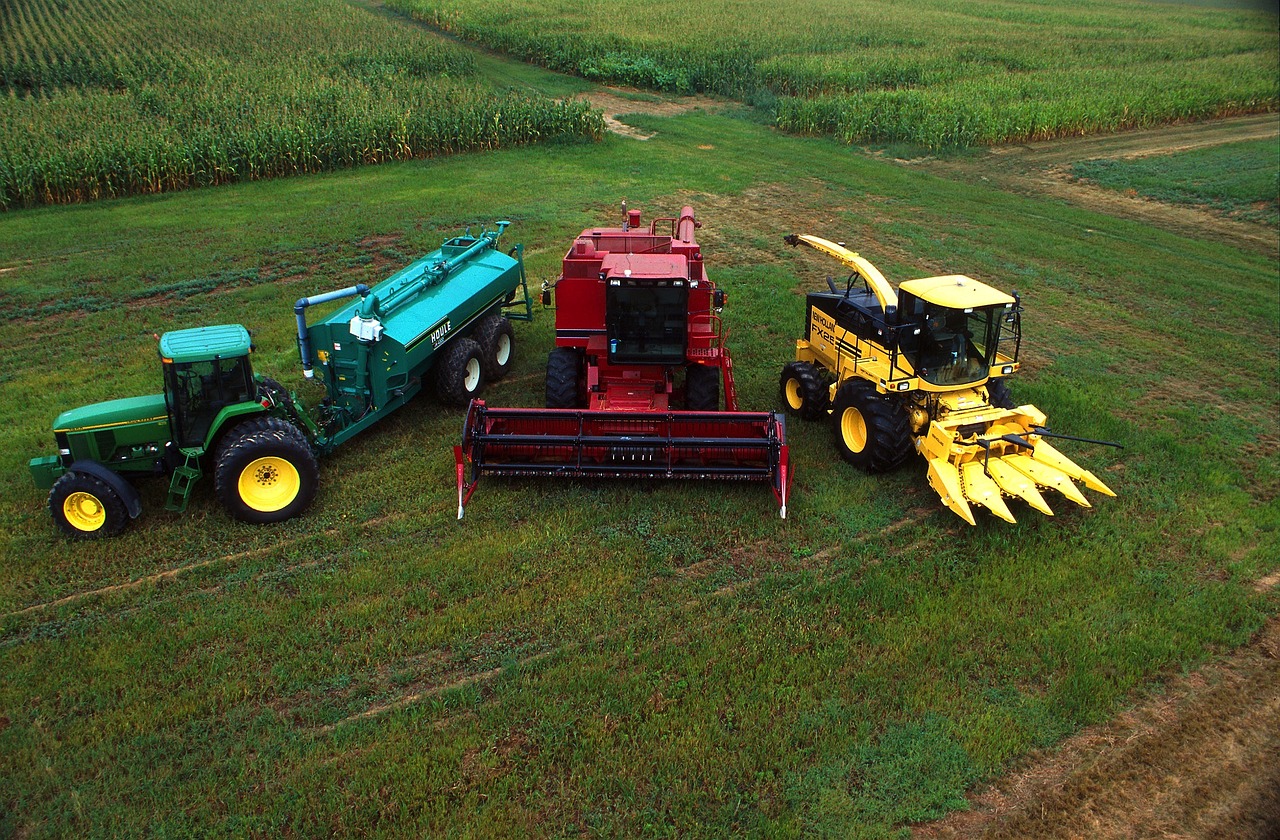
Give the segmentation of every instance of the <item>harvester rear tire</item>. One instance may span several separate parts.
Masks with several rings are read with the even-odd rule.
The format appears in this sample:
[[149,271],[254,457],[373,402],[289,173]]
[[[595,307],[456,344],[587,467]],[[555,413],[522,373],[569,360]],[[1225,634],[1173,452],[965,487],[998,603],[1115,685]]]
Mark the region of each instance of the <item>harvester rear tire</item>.
[[987,388],[989,404],[995,408],[1010,409],[1016,407],[1008,384],[1002,379],[994,379],[988,381]]
[[469,338],[455,338],[445,349],[436,369],[436,381],[437,393],[441,401],[448,405],[464,407],[479,394],[485,383],[483,352],[478,342]]
[[720,402],[720,371],[718,367],[699,365],[690,365],[686,370],[685,393],[685,401],[686,409],[692,411],[718,411]]
[[870,383],[860,380],[850,380],[838,389],[832,408],[832,420],[836,446],[844,460],[868,473],[888,472],[898,467],[908,459],[914,449],[907,414],[902,403],[894,398],[880,395]]
[[556,347],[548,355],[546,379],[546,407],[556,409],[570,409],[583,407],[585,403],[582,384],[582,374],[583,358],[581,353],[573,348]]
[[498,315],[490,315],[481,320],[475,331],[474,336],[482,351],[483,374],[490,383],[500,380],[508,371],[512,362],[514,347],[514,332],[511,322],[505,317]]
[[783,404],[788,413],[796,414],[805,420],[815,420],[822,416],[829,408],[828,389],[823,385],[813,364],[808,362],[794,361],[785,366],[780,379],[780,393]]
[[315,455],[305,434],[291,423],[275,416],[258,416],[231,429],[219,444],[215,461],[215,493],[229,514],[239,520],[256,524],[266,524],[285,520],[301,513],[311,504],[317,491],[319,471]]
[[71,471],[60,476],[49,492],[48,505],[55,523],[62,532],[73,539],[96,539],[118,535],[126,526],[130,519],[125,502],[115,490],[101,479],[87,473]]

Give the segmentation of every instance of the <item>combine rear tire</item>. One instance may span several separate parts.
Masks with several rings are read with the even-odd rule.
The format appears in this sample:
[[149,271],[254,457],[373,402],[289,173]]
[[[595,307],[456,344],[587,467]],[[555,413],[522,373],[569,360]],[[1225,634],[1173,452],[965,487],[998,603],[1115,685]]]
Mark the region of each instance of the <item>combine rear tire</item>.
[[299,514],[309,506],[318,490],[318,467],[315,456],[305,435],[296,427],[281,418],[260,416],[241,424],[228,432],[218,447],[215,470],[215,492],[221,503],[234,518],[256,524],[278,522]]
[[469,338],[455,338],[445,349],[436,369],[436,383],[438,396],[445,404],[464,408],[481,390],[485,382],[483,352],[479,343]]
[[871,384],[861,380],[850,380],[840,387],[833,403],[832,419],[836,446],[844,460],[869,473],[887,472],[900,466],[911,454],[913,447],[907,415],[901,403],[891,398],[879,395]]
[[996,408],[1011,409],[1016,407],[1009,387],[1003,379],[995,379],[989,380],[987,385],[988,399],[990,405]]
[[686,371],[685,394],[686,409],[692,411],[718,411],[720,399],[720,371],[718,367],[698,365],[690,365]]
[[505,317],[498,315],[490,315],[481,320],[475,331],[474,337],[482,351],[482,363],[484,376],[489,381],[497,381],[503,377],[510,367],[514,346],[514,331],[510,321]]
[[784,366],[780,382],[780,391],[783,404],[788,412],[799,415],[802,419],[809,420],[819,419],[829,406],[828,389],[824,387],[813,364],[806,362],[796,361]]
[[120,495],[104,481],[86,473],[72,471],[64,474],[54,484],[50,492],[48,502],[54,521],[62,532],[75,539],[94,539],[118,535],[129,522],[128,510]]
[[582,407],[583,402],[581,388],[583,358],[580,352],[572,348],[557,347],[548,354],[546,381],[546,407],[556,409],[570,409]]

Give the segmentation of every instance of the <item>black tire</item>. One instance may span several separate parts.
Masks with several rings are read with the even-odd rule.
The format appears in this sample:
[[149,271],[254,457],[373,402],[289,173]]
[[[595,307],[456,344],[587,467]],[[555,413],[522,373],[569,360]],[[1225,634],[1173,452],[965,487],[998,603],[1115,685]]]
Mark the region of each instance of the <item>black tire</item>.
[[301,513],[311,504],[317,491],[319,472],[315,455],[305,434],[295,426],[276,416],[259,416],[242,423],[227,432],[219,444],[215,461],[215,493],[227,512],[238,520],[258,524],[283,521]]
[[583,407],[585,402],[582,383],[583,358],[581,353],[573,348],[557,347],[548,354],[546,381],[546,408],[569,409]]
[[988,381],[987,388],[989,404],[995,408],[1010,409],[1015,408],[1016,406],[1009,387],[1003,379],[993,379]]
[[446,347],[436,368],[436,389],[440,400],[448,405],[464,407],[481,392],[485,383],[483,353],[478,342],[469,338],[455,338]]
[[718,411],[720,400],[720,371],[718,367],[698,365],[689,365],[686,371],[685,390],[685,406],[688,411]]
[[63,533],[75,539],[96,539],[118,535],[126,526],[130,519],[125,502],[115,490],[103,480],[87,473],[72,471],[62,474],[51,489],[47,502],[54,521]]
[[474,333],[474,338],[481,348],[483,372],[487,381],[494,382],[500,380],[508,371],[512,361],[514,349],[514,330],[510,321],[505,317],[498,315],[490,315],[481,320]]
[[796,414],[806,420],[814,420],[822,416],[829,408],[828,388],[824,387],[814,365],[808,362],[794,361],[785,366],[780,377],[780,393],[783,406],[788,413]]
[[909,458],[914,448],[907,415],[902,402],[893,398],[879,395],[871,384],[862,380],[850,380],[840,387],[833,402],[832,421],[836,446],[844,460],[869,473],[878,473],[890,471],[898,467]]

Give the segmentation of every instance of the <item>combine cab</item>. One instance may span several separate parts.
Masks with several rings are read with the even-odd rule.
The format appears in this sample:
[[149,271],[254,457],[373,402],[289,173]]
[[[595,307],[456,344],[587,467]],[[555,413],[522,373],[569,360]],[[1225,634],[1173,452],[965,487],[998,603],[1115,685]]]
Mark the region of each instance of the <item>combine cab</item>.
[[843,263],[851,272],[843,290],[828,278],[829,292],[808,293],[805,337],[796,341],[796,360],[783,369],[780,386],[786,408],[806,419],[832,417],[836,446],[845,460],[871,473],[891,471],[917,451],[928,461],[928,480],[947,507],[971,524],[976,524],[972,506],[985,507],[1001,519],[1015,521],[1005,498],[1018,498],[1045,515],[1053,515],[1040,490],[1053,489],[1080,506],[1091,506],[1074,481],[1110,497],[1115,495],[1103,482],[1050,445],[1047,438],[1082,440],[1048,431],[1044,414],[1031,405],[1015,406],[1003,378],[1018,371],[1021,342],[1021,307],[1018,299],[961,274],[904,281],[896,292],[871,263],[837,243],[809,235],[791,235],[785,238],[791,246],[806,245]]
[[548,356],[545,409],[492,408],[477,400],[471,404],[456,454],[460,519],[481,475],[725,479],[769,482],[785,518],[789,481],[784,421],[780,414],[738,412],[731,360],[720,316],[725,294],[706,277],[692,208],[685,207],[678,218],[660,218],[641,228],[639,210],[625,210],[622,228],[590,228],[577,237],[563,261],[562,274],[553,287],[544,284],[543,305],[556,301],[556,346]]

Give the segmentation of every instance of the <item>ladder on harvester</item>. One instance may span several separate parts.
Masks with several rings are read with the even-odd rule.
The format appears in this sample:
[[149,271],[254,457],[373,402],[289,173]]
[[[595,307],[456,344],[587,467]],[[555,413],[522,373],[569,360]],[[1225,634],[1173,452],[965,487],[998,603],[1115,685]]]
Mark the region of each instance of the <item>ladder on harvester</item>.
[[194,485],[204,475],[199,465],[199,454],[198,450],[181,449],[184,459],[184,463],[176,467],[172,474],[165,507],[166,510],[180,513],[185,511]]

